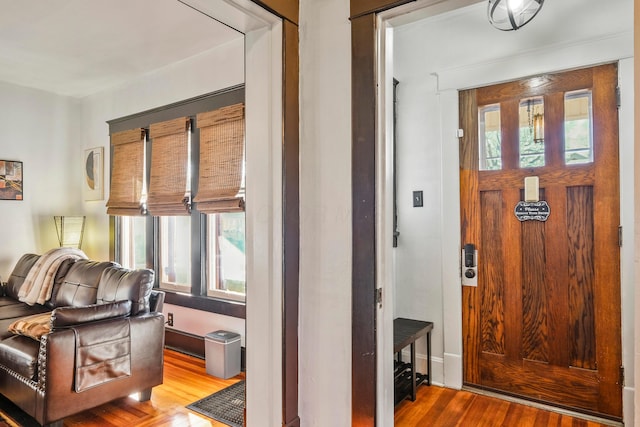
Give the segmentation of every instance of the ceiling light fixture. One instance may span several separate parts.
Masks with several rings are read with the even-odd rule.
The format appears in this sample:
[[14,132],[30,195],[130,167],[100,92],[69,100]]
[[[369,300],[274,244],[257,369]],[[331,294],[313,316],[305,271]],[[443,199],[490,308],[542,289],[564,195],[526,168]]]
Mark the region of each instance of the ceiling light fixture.
[[544,0],[489,0],[488,5],[488,18],[491,24],[496,28],[503,31],[517,30],[529,22],[535,17],[542,7]]

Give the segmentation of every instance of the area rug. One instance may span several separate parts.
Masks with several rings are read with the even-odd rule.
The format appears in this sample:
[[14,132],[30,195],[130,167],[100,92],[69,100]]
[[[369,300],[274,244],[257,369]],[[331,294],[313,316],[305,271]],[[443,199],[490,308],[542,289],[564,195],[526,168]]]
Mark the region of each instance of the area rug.
[[233,427],[243,427],[244,421],[245,391],[245,381],[242,380],[226,388],[191,404],[187,406],[187,408],[213,419]]

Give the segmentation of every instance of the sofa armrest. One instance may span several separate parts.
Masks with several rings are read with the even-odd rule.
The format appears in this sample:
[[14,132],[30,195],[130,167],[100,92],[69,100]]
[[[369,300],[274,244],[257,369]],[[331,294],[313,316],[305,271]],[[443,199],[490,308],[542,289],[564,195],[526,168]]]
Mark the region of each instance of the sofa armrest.
[[[161,313],[149,313],[143,315],[80,325],[75,328],[60,328],[43,337],[39,355],[38,382],[39,412],[35,418],[42,424],[54,422],[68,416],[130,394],[145,390],[162,383],[163,371],[164,319]],[[97,386],[79,393],[75,391],[75,363],[76,329],[93,330],[96,335],[101,333],[106,337],[110,336],[108,331],[121,327],[125,323],[130,324],[131,344],[131,376]]]
[[60,307],[53,310],[51,317],[51,325],[52,329],[61,328],[66,328],[86,323],[109,319],[121,318],[129,316],[131,312],[131,302],[127,300],[103,304],[96,304],[80,307]]

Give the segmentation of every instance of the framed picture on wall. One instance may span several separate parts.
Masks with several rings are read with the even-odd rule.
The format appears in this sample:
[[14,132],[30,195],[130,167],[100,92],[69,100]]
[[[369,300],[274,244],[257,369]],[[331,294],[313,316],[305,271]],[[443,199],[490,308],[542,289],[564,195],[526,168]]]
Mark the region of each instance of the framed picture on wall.
[[0,160],[0,200],[23,200],[23,163],[19,161]]
[[84,167],[84,197],[86,201],[103,200],[104,195],[103,188],[103,147],[95,147],[84,151],[83,165]]

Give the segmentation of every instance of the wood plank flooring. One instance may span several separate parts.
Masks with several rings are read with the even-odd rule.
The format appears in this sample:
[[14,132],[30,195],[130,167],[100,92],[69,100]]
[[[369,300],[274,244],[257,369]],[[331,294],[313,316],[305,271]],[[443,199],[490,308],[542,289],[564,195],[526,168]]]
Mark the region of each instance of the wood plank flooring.
[[185,426],[200,427],[204,426],[227,427],[227,425],[203,416],[186,408],[187,405],[218,391],[244,378],[244,373],[225,381],[205,374],[205,361],[200,359],[169,350],[165,350],[164,377],[164,384],[153,388],[151,401],[141,403],[132,398],[124,398],[65,419],[64,427],[78,426],[89,427],[142,427]]
[[[186,409],[186,405],[224,388],[245,377],[243,373],[229,380],[222,380],[205,374],[205,361],[170,350],[165,350],[164,383],[154,388],[151,401],[141,403],[130,397],[121,399],[65,419],[64,426],[101,427],[204,427],[225,427],[225,425]],[[494,398],[465,391],[457,391],[435,386],[419,386],[416,403],[406,399],[395,408],[395,427],[452,427],[456,426],[493,427],[604,427],[605,425]],[[267,426],[250,426],[255,427],[271,427]]]
[[416,427],[420,426],[439,427],[471,426],[477,427],[604,427],[609,425],[586,420],[492,397],[473,393],[468,391],[458,391],[436,386],[419,386],[416,401],[405,400],[396,407],[395,414],[395,427]]

